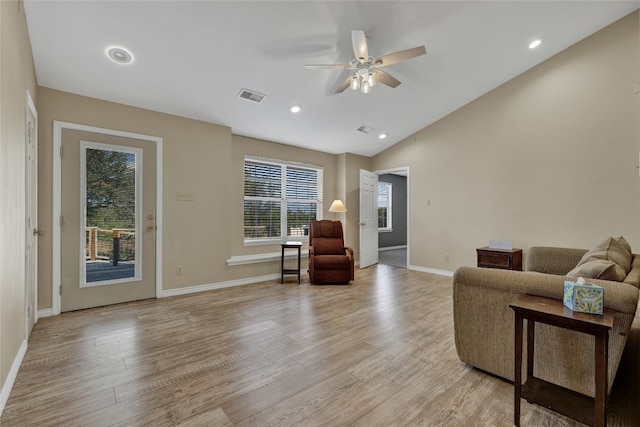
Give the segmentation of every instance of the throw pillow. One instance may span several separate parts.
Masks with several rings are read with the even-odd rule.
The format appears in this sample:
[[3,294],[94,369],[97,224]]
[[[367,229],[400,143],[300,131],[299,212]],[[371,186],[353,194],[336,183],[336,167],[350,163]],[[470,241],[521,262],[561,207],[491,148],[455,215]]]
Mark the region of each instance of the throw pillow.
[[620,266],[611,261],[599,259],[593,259],[595,260],[588,261],[579,265],[565,275],[578,278],[579,277],[594,279],[598,279],[618,281],[622,282],[626,276],[626,272],[624,272]]
[[627,251],[623,244],[614,238],[610,237],[597,245],[586,253],[584,255],[576,267],[593,260],[606,260],[611,261],[620,266],[626,275],[631,270],[631,253]]
[[626,239],[622,236],[619,237],[615,239],[615,240],[619,242],[625,249],[629,254],[632,254],[632,250],[630,245]]

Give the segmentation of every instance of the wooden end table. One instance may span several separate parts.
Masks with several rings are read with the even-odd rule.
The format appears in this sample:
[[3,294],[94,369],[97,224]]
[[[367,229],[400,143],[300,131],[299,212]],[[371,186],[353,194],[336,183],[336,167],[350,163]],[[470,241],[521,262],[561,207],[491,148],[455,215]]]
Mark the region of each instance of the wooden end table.
[[[289,241],[281,243],[281,284],[285,283],[284,282],[284,274],[297,274],[298,282],[299,285],[301,281],[300,277],[301,265],[301,252],[302,242]],[[285,249],[289,248],[293,248],[297,249],[297,269],[284,269],[285,253]]]
[[[515,313],[515,365],[514,388],[514,425],[520,426],[520,403],[522,397],[532,403],[537,403],[545,407],[591,426],[606,427],[606,409],[608,386],[608,338],[614,322],[614,311],[605,307],[602,315],[574,312],[564,306],[562,301],[533,295],[522,295],[510,304]],[[595,398],[590,397],[540,379],[533,376],[533,370],[535,338],[535,322],[543,323],[592,335],[595,337]],[[521,382],[522,376],[522,361],[523,319],[527,319],[527,377],[523,385]]]
[[515,248],[511,249],[501,249],[486,247],[476,248],[477,254],[477,267],[522,271],[522,263],[523,253],[522,249]]

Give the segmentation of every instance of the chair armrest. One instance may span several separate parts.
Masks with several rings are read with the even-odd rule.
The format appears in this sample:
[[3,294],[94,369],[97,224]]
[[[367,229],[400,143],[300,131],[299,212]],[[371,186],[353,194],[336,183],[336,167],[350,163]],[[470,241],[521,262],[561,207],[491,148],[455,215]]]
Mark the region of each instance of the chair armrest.
[[352,248],[350,247],[344,247],[345,253],[347,255],[351,257],[352,259],[354,256],[354,252]]

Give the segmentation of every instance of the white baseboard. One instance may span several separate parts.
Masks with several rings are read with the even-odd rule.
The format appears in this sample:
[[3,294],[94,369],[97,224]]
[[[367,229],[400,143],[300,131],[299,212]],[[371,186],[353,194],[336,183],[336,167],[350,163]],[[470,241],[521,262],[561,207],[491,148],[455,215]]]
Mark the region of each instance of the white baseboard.
[[53,310],[51,309],[41,309],[43,310],[38,310],[38,319],[45,317],[49,317],[53,316]]
[[399,245],[397,246],[380,247],[379,246],[378,251],[385,251],[399,249],[406,249],[407,247],[407,245]]
[[443,270],[424,267],[417,266],[413,265],[409,265],[407,269],[417,271],[449,277],[453,277],[454,272],[452,271]]
[[[280,279],[281,275],[278,273],[269,275],[247,278],[215,283],[192,286],[166,290],[162,291],[161,295],[158,295],[158,298],[168,297],[182,295],[230,287],[239,286],[272,280]],[[301,269],[301,275],[303,272]]]
[[27,348],[27,342],[28,341],[24,340],[21,345],[19,350],[12,364],[11,368],[9,372],[6,380],[2,387],[0,394],[0,416],[1,416],[7,402],[20,367],[26,352]]

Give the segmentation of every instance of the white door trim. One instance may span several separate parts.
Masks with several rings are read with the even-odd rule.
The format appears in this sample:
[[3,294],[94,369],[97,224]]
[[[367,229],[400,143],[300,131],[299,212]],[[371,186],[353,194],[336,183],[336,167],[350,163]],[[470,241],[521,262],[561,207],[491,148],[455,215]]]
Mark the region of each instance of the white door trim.
[[163,138],[159,137],[91,126],[54,120],[53,145],[53,224],[52,283],[52,315],[57,315],[61,313],[60,287],[61,283],[61,226],[60,222],[61,214],[61,159],[60,152],[62,144],[62,130],[66,129],[97,133],[114,136],[150,141],[156,144],[156,272],[155,276],[156,284],[156,298],[162,296],[162,180]]
[[[25,227],[27,233],[33,233],[35,229],[38,229],[37,213],[38,207],[38,184],[37,180],[38,174],[38,117],[36,108],[31,95],[30,91],[26,89],[25,131],[25,135],[29,137],[34,145],[35,159],[34,157],[35,179],[34,185],[35,205],[35,212],[28,212],[28,207],[26,213],[32,215],[33,223],[29,227]],[[34,239],[35,244],[34,257],[27,256],[27,261],[33,263],[34,279],[33,283],[26,283],[25,290],[25,341],[29,336],[29,308],[30,302],[26,296],[30,295],[33,302],[33,313],[34,325],[38,320],[38,284],[38,259],[37,255],[38,249],[38,238]],[[29,121],[29,112],[35,118],[34,128],[34,134],[30,136]],[[29,174],[30,170],[29,166],[25,162],[25,174]],[[25,176],[25,183],[31,182],[29,178]],[[34,286],[28,293],[27,286]],[[29,201],[25,200],[25,207],[29,206]],[[28,150],[28,146],[25,146],[26,150]],[[28,190],[26,194],[31,194]],[[28,154],[26,160],[28,163]],[[27,270],[30,267],[26,266]]]

